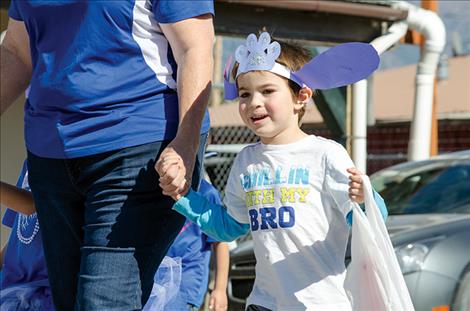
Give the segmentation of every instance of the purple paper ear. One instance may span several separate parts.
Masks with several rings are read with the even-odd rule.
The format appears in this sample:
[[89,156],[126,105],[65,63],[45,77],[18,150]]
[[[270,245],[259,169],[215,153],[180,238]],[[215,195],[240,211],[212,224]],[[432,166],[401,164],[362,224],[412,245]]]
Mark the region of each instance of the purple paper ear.
[[238,96],[238,91],[235,83],[231,83],[227,80],[224,77],[224,98],[227,100],[233,100],[237,98]]
[[227,100],[233,100],[237,98],[238,96],[238,91],[235,83],[230,82],[230,77],[232,69],[232,56],[229,56],[229,57],[226,62],[226,64],[224,70],[224,98]]
[[352,84],[366,78],[374,72],[378,67],[380,60],[378,53],[372,45],[365,43],[353,42],[338,45],[315,57],[308,63],[303,66],[299,71],[292,73],[296,80],[302,81],[309,87],[313,89],[329,89]]

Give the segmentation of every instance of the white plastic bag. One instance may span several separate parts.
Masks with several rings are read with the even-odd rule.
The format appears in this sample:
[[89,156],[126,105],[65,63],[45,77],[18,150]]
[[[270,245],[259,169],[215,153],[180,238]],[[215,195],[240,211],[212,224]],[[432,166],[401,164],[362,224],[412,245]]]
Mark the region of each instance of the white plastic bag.
[[160,265],[154,277],[154,284],[149,298],[142,311],[163,311],[166,305],[170,303],[178,294],[181,281],[182,269],[181,257],[175,257],[173,258],[165,256]]
[[356,203],[353,207],[353,217],[351,247],[351,262],[348,267],[344,287],[350,299],[354,311],[413,311],[414,309],[388,233],[382,217],[373,197],[372,187],[368,176],[363,176],[365,203],[365,214]]

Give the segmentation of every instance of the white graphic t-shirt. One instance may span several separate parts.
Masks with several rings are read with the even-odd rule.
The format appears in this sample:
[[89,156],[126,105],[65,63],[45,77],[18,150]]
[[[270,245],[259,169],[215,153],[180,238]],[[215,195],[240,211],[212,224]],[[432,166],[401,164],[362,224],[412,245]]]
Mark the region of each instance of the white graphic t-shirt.
[[345,149],[334,141],[314,136],[309,136],[294,143],[285,145],[266,145],[259,143],[244,148],[238,155],[233,165],[226,188],[225,203],[229,214],[239,222],[250,224],[254,245],[254,250],[257,261],[254,287],[246,305],[255,304],[274,310],[335,310],[351,310],[350,304],[343,287],[345,272],[344,260],[349,230],[345,217],[351,210],[351,202],[348,196],[348,174],[346,169],[354,166]]

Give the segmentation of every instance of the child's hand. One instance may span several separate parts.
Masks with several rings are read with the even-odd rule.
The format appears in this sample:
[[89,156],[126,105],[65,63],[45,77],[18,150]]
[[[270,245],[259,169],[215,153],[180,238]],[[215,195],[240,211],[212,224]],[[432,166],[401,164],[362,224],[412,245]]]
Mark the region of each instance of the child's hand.
[[178,164],[174,164],[165,171],[167,172],[165,176],[160,178],[160,183],[159,185],[162,189],[162,194],[172,197],[176,201],[178,200],[188,192],[190,186],[185,177],[185,172],[184,167]]
[[222,311],[226,311],[227,309],[228,302],[227,301],[227,295],[225,290],[221,290],[215,289],[212,292],[210,297],[209,310]]
[[364,195],[363,184],[362,175],[364,174],[357,169],[353,167],[348,169],[347,168],[347,172],[351,174],[349,177],[350,180],[349,185],[349,196],[353,201],[358,203],[360,204],[364,202]]
[[162,193],[166,195],[170,196],[174,199],[177,200],[183,195],[187,193],[189,186],[185,178],[186,170],[182,158],[174,151],[170,149],[165,151],[160,158],[155,167],[160,176],[159,185],[162,189]]

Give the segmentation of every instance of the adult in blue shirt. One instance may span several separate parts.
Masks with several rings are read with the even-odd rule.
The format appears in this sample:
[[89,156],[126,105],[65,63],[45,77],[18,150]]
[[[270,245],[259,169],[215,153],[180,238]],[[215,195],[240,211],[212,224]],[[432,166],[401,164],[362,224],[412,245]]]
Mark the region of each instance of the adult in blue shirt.
[[212,71],[213,1],[173,1],[169,0],[101,1],[62,0],[53,1],[12,0],[9,11],[10,18],[6,35],[1,46],[1,78],[0,107],[2,112],[30,85],[30,92],[25,104],[25,138],[28,155],[29,179],[38,215],[54,304],[58,310],[140,310],[150,294],[155,271],[184,222],[184,218],[171,210],[172,200],[162,194],[154,166],[160,155],[174,149],[183,160],[185,173],[181,180],[171,179],[175,188],[184,188],[187,184],[198,185],[205,137],[210,125],[206,109]]

